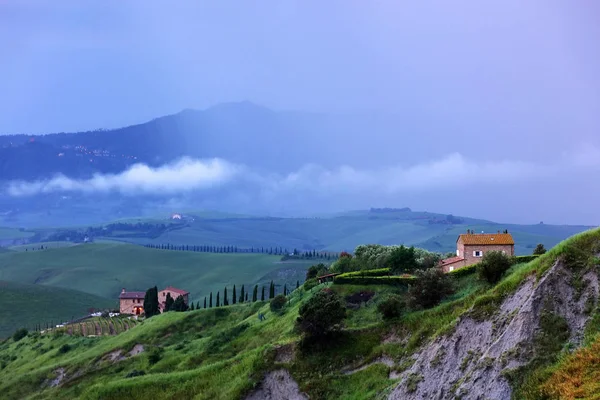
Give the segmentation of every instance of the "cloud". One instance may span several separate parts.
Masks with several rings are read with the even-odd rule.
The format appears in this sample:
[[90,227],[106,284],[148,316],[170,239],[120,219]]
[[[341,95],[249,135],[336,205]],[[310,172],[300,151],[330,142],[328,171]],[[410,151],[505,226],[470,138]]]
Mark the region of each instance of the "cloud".
[[178,161],[155,168],[142,164],[136,164],[120,174],[94,175],[91,179],[77,180],[60,175],[49,180],[30,182],[10,182],[7,192],[13,196],[24,196],[45,193],[66,191],[91,193],[96,192],[108,192],[115,191],[127,194],[174,194],[197,190],[214,188],[231,180],[240,172],[238,167],[221,159],[199,160],[183,158]]
[[554,178],[563,173],[598,165],[595,155],[598,149],[588,149],[584,152],[579,152],[553,164],[540,164],[529,162],[508,160],[479,162],[467,159],[459,153],[454,153],[442,158],[413,165],[397,165],[376,169],[357,169],[347,165],[332,169],[327,169],[314,164],[307,165],[297,171],[286,174],[262,173],[245,166],[219,159],[201,160],[186,158],[155,168],[139,163],[119,174],[109,175],[95,175],[91,179],[81,180],[71,179],[61,175],[45,181],[9,183],[7,193],[13,196],[23,196],[54,192],[118,192],[131,195],[141,194],[174,195],[235,185],[249,199],[253,198],[252,193],[258,193],[263,200],[274,200],[282,196],[310,194],[325,197],[334,194],[373,194],[390,195],[490,185],[497,185],[550,178]]

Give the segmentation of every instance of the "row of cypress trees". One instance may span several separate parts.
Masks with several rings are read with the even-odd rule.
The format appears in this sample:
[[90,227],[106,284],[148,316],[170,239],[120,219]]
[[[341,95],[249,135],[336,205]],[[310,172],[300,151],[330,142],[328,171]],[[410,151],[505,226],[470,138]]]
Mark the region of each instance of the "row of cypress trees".
[[[209,296],[204,297],[203,307],[202,308],[199,300],[194,307],[193,301],[190,307],[191,310],[205,308],[213,308],[213,298],[215,299],[214,307],[226,306],[230,305],[227,287],[225,287],[223,291],[223,295],[222,299],[220,291],[213,297],[213,292],[210,292]],[[251,299],[249,298],[249,294],[245,289],[244,285],[241,286],[239,297],[238,298],[236,285],[234,285],[232,291],[231,304],[253,302],[259,301],[259,286],[255,285],[253,289]],[[272,280],[269,286],[268,298],[265,297],[266,293],[265,286],[261,286],[260,297],[260,301],[270,300],[276,296],[276,288],[274,282]],[[284,284],[283,293],[286,296],[290,293],[286,284]],[[299,286],[299,280],[296,283],[296,290]]]

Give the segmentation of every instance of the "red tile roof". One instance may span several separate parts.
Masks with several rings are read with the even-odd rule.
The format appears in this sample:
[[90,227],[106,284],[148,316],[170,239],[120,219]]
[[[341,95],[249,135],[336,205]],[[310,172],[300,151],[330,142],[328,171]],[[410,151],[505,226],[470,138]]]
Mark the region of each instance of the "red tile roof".
[[468,245],[514,245],[515,243],[511,234],[505,233],[488,234],[482,233],[484,234],[460,234],[458,240],[462,239],[463,244]]
[[162,291],[170,291],[176,293],[180,295],[184,295],[189,294],[189,292],[184,290],[175,288],[170,286],[168,286]]
[[145,292],[139,292],[135,291],[137,292],[121,292],[119,296],[119,299],[144,299],[145,295]]
[[464,261],[464,258],[462,257],[457,256],[451,258],[445,259],[441,261],[441,265],[443,266],[455,263],[460,261]]

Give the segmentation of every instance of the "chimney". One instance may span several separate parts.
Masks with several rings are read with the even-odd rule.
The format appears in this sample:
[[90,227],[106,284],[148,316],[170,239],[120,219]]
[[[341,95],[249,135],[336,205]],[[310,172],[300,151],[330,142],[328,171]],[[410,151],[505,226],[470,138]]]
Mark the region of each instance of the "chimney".
[[120,293],[125,293],[126,289],[125,291],[125,288],[122,288],[122,292]]

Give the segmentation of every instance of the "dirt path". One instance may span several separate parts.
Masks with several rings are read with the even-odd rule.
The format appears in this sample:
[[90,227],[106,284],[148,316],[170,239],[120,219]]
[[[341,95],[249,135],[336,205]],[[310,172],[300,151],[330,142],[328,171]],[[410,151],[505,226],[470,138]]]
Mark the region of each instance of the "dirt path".
[[116,332],[113,324],[112,321],[110,321],[108,322],[109,334],[112,335],[116,335]]
[[99,323],[98,322],[94,322],[95,330],[97,336],[101,336],[102,334],[102,329]]

